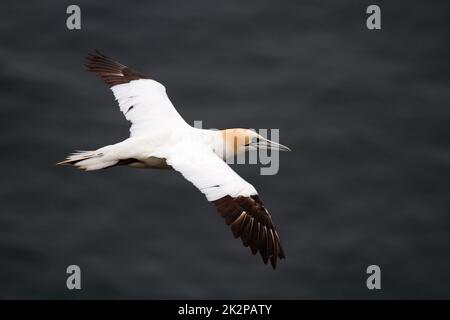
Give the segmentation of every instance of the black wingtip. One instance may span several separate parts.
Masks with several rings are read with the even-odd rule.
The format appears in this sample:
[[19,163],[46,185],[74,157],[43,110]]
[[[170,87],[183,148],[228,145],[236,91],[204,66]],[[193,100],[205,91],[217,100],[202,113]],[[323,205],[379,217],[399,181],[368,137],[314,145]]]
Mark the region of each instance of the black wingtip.
[[273,269],[275,270],[277,265],[277,257],[275,256],[271,256],[270,261]]
[[93,53],[89,53],[86,57],[84,65],[87,71],[93,72],[100,76],[105,83],[111,87],[117,85],[127,83],[134,80],[145,79],[149,79],[146,75],[135,71],[122,64],[116,60],[109,57],[105,55],[96,48]]
[[253,255],[259,252],[263,262],[266,266],[270,262],[271,267],[275,270],[277,266],[278,260],[284,259],[284,253],[281,243],[270,216],[257,195],[246,197],[241,196],[234,198],[230,196],[226,196],[217,200],[213,201],[220,215],[224,218],[227,225],[230,225],[234,237],[240,237],[244,246],[249,247]]
[[109,58],[99,50],[95,48],[93,52],[89,52],[85,57],[85,61],[86,59],[88,63],[94,59],[103,58]]

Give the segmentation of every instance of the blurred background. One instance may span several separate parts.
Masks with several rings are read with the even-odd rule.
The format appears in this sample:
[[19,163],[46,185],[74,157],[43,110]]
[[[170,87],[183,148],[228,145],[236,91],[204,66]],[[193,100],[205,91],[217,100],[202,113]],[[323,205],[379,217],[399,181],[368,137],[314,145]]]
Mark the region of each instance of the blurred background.
[[[446,1],[216,1],[45,1],[33,2],[3,1],[0,7],[0,131],[0,298],[84,298],[311,299],[448,298],[450,294],[450,113],[449,66],[450,3]],[[174,105],[190,124],[201,119],[205,128],[243,127],[280,129],[280,142],[292,148],[294,152],[281,154],[280,172],[274,176],[260,176],[258,165],[241,165],[232,167],[257,188],[276,224],[287,254],[275,272],[241,245],[202,194],[175,172],[118,168],[88,173],[53,165],[75,149],[93,149],[127,138],[129,123],[124,120],[108,88],[96,76],[83,70],[84,55],[97,49],[163,83]],[[372,3],[381,6],[382,31],[371,31],[366,28],[366,7]],[[82,12],[82,30],[69,31],[66,27],[66,7],[78,3]],[[82,291],[66,289],[66,268],[73,263],[82,269]],[[382,290],[369,291],[366,287],[366,267],[372,264],[380,265]]]

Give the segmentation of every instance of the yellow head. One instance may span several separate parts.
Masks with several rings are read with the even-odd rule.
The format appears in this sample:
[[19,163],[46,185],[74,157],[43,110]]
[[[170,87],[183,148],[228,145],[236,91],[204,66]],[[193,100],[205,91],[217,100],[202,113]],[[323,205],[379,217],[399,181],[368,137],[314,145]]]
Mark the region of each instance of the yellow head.
[[260,149],[268,149],[278,151],[291,151],[288,147],[280,144],[274,141],[269,140],[263,137],[254,131],[249,129],[236,128],[234,129],[229,129],[221,130],[223,142],[228,155],[236,155],[243,152]]

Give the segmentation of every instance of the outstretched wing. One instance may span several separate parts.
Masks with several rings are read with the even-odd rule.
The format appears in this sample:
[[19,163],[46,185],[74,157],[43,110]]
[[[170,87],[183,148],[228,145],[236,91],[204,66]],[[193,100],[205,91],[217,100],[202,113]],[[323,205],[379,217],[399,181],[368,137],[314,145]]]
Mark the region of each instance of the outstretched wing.
[[185,178],[195,185],[215,206],[217,210],[225,220],[226,224],[230,226],[234,236],[240,237],[244,245],[250,247],[253,254],[260,253],[265,264],[270,260],[272,267],[276,269],[277,259],[285,257],[279,237],[270,215],[261,201],[254,187],[243,179],[210,149],[186,144],[175,146],[167,157],[167,163],[182,174]]
[[187,124],[179,114],[167,96],[165,87],[157,81],[149,79],[146,75],[133,70],[97,51],[95,54],[89,54],[85,65],[88,71],[94,72],[99,75],[104,82],[109,85],[118,103],[120,108],[126,119],[132,123],[130,130],[131,136],[142,135],[157,131],[160,128],[164,129],[169,125],[173,127],[182,126],[187,126]]

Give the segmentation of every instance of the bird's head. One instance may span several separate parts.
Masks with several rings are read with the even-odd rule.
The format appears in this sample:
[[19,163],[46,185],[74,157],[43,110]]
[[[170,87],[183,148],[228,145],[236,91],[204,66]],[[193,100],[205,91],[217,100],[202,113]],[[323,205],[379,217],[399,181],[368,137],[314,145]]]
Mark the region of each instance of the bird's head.
[[236,128],[238,129],[230,129],[222,130],[222,138],[228,150],[232,151],[234,155],[239,153],[261,149],[267,150],[282,151],[291,151],[291,149],[277,142],[269,140],[265,138],[256,132],[252,130],[248,129]]

